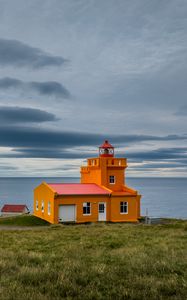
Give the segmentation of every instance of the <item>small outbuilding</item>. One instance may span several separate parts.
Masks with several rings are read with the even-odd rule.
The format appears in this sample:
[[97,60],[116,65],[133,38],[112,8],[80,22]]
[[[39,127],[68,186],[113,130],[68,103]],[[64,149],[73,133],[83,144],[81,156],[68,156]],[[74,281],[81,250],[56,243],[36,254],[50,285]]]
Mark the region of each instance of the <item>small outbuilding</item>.
[[6,204],[2,207],[1,211],[1,215],[4,216],[9,216],[25,214],[29,213],[29,210],[27,206],[25,205],[8,204]]

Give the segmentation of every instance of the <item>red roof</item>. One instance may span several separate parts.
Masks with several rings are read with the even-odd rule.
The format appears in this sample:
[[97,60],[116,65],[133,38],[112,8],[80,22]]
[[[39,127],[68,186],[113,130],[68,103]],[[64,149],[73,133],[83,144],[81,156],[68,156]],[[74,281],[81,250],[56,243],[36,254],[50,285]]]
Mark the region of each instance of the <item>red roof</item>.
[[28,210],[28,209],[26,205],[11,205],[5,204],[1,210],[1,212],[23,212],[25,208],[26,209]]
[[105,140],[105,142],[98,148],[115,148],[107,141],[109,140]]
[[112,193],[106,189],[101,187],[96,184],[92,184],[68,183],[47,183],[57,194],[62,195],[108,195]]

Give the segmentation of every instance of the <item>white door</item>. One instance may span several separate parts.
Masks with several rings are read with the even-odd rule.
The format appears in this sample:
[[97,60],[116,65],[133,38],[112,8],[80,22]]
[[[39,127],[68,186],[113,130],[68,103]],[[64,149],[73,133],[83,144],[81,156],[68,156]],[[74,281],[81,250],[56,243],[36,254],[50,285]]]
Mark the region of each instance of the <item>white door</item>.
[[75,205],[59,205],[59,222],[75,222]]
[[98,220],[101,221],[106,221],[106,202],[99,202],[98,205]]

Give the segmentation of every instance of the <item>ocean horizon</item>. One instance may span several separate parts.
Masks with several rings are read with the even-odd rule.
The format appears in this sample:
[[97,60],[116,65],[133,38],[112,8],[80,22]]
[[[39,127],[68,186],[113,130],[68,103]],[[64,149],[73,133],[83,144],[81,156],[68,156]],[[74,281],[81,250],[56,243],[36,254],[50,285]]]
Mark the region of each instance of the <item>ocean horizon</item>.
[[[126,180],[126,185],[135,189],[142,195],[141,202],[141,215],[145,216],[147,210],[149,217],[161,217],[172,218],[187,219],[187,178],[183,177],[128,177]],[[31,212],[33,211],[33,189],[43,181],[50,182],[59,182],[70,183],[74,182],[76,183],[80,182],[80,177],[0,177],[0,210],[4,204],[26,204]]]

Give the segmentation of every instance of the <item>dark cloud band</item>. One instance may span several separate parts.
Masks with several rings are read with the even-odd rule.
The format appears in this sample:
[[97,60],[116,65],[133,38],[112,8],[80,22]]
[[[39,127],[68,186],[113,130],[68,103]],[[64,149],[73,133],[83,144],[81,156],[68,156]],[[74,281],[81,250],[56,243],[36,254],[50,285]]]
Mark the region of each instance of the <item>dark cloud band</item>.
[[55,56],[48,54],[41,50],[42,49],[32,47],[28,45],[17,40],[13,40],[3,39],[1,37],[0,42],[0,65],[3,66],[27,67],[34,68],[40,68],[54,66],[60,66],[64,64],[67,60],[60,56]]
[[0,124],[3,125],[8,124],[27,123],[40,123],[50,121],[56,121],[58,120],[54,114],[38,109],[19,107],[1,106],[0,107]]
[[0,89],[5,90],[11,89],[15,89],[21,92],[22,94],[24,91],[27,96],[29,92],[31,95],[33,92],[38,94],[42,96],[52,96],[56,98],[67,98],[71,97],[69,92],[61,83],[54,81],[39,82],[33,81],[29,82],[25,82],[21,80],[16,79],[14,78],[6,77],[0,79]]
[[159,160],[178,159],[187,158],[187,148],[185,147],[179,147],[177,148],[161,148],[150,151],[137,152],[135,153],[131,152],[127,153],[128,158],[132,160],[141,161],[147,160],[154,161],[154,160],[159,161]]
[[[89,147],[98,146],[102,143],[104,139],[108,138],[114,146],[119,145],[124,148],[124,152],[122,155],[127,157],[132,161],[171,159],[187,159],[187,148],[176,148],[166,149],[168,148],[157,149],[153,151],[137,152],[129,152],[125,149],[129,144],[147,141],[187,140],[187,135],[181,136],[172,135],[159,137],[160,136],[135,135],[131,135],[115,136],[117,135],[105,136],[100,134],[96,134],[75,132],[67,132],[50,130],[34,127],[14,126],[13,128],[10,126],[0,126],[0,147],[10,147],[15,149],[12,152],[12,156],[17,157],[34,157],[57,158],[85,158],[94,155],[88,151],[81,151],[76,149],[76,147],[85,146]],[[46,115],[44,111],[42,114],[44,113],[44,119],[48,118],[48,120],[55,117],[50,115]]]

